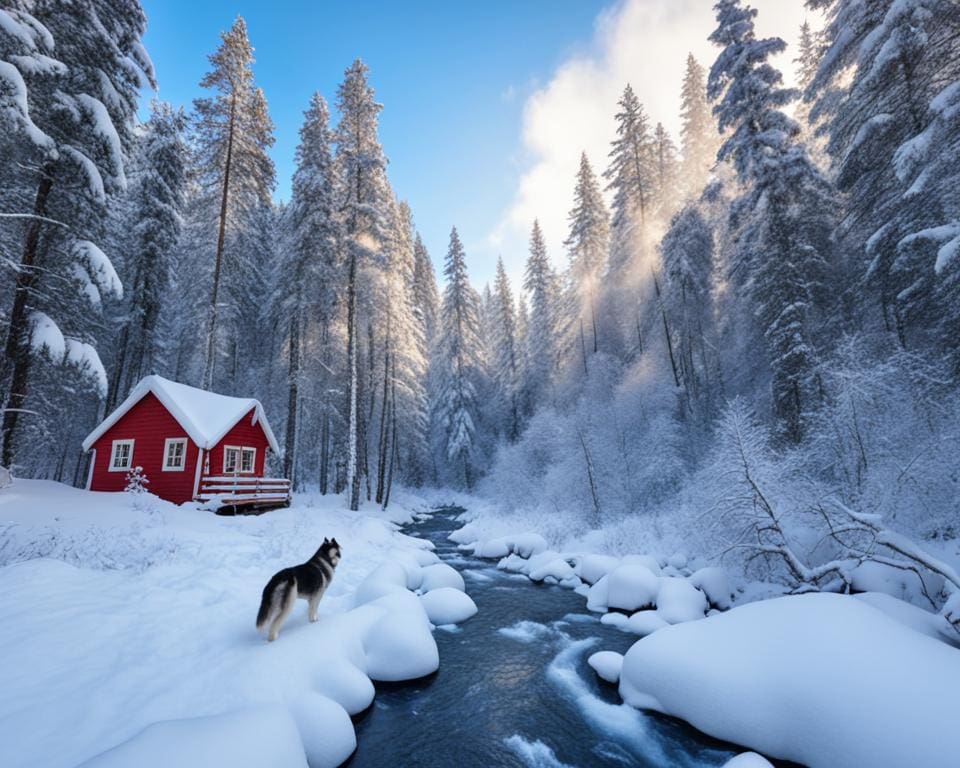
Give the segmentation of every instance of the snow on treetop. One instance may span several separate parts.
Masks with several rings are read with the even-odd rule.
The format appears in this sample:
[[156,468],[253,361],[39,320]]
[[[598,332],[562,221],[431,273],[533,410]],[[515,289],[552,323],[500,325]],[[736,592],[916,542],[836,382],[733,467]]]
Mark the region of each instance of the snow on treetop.
[[255,410],[254,423],[260,424],[267,438],[270,448],[276,453],[280,453],[279,446],[267,420],[261,402],[252,398],[241,398],[222,395],[175,382],[156,375],[150,375],[141,380],[124,402],[99,425],[83,442],[83,450],[89,450],[98,439],[148,393],[152,393],[180,424],[194,443],[207,450],[212,449],[236,423],[250,411]]

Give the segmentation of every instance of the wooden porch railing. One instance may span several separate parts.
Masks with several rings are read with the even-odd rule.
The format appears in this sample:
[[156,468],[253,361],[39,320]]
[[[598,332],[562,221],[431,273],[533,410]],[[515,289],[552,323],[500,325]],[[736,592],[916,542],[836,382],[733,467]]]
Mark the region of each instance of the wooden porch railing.
[[198,494],[196,500],[202,502],[215,502],[221,507],[234,507],[241,506],[260,507],[283,506],[291,501],[290,480],[283,478],[266,478],[247,475],[232,475],[206,476],[201,478]]

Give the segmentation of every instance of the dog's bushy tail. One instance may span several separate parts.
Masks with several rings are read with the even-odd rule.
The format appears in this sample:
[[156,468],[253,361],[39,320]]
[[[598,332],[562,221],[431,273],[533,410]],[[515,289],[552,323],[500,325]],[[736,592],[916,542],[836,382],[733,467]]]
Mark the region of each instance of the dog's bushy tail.
[[275,591],[276,579],[272,578],[265,588],[264,588],[256,622],[256,627],[258,631],[262,630],[266,625],[272,612],[273,604],[273,596]]

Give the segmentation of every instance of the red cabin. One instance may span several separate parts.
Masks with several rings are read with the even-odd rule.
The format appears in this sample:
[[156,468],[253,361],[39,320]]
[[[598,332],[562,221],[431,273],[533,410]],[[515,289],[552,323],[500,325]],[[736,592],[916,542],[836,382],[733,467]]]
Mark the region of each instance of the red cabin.
[[259,400],[224,396],[151,375],[144,378],[125,401],[102,422],[83,442],[83,449],[93,453],[87,488],[96,491],[121,491],[125,489],[127,472],[139,465],[148,480],[148,491],[175,504],[195,500],[219,507],[264,507],[284,505],[290,501],[289,480],[263,477],[267,450],[280,452]]

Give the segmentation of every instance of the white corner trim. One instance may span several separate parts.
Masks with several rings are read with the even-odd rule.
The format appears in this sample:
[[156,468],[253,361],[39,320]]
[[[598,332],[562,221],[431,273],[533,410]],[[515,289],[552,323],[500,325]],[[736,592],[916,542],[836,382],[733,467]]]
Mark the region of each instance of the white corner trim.
[[204,449],[198,445],[198,453],[193,492],[193,496],[194,500],[198,496],[201,477],[204,460]]
[[90,452],[92,453],[88,470],[88,474],[86,484],[86,491],[91,489],[97,453],[95,448]]

